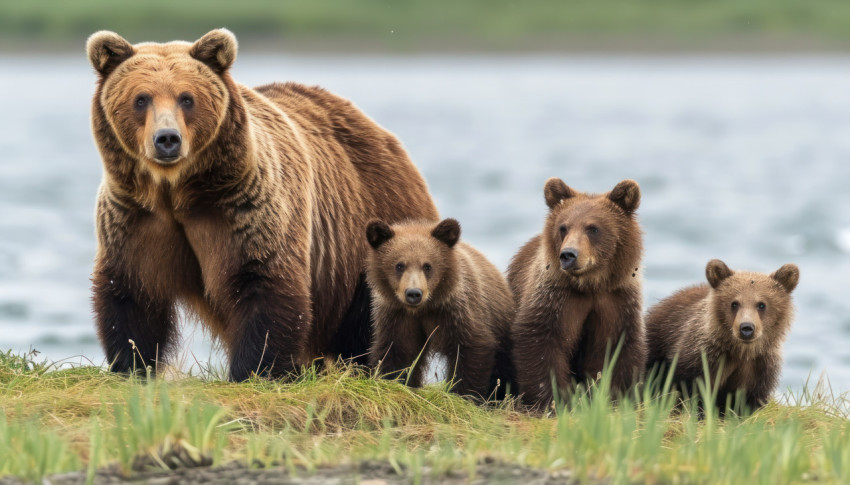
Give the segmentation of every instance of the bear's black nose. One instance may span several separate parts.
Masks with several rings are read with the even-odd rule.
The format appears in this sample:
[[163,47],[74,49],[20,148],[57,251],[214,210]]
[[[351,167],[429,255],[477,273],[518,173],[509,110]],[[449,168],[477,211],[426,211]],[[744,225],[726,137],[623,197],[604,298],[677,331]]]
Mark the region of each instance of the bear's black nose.
[[154,135],[154,144],[156,151],[156,158],[165,160],[172,159],[178,156],[182,142],[182,138],[178,130],[174,129],[159,129]]
[[412,305],[416,305],[420,303],[422,299],[422,291],[417,288],[412,288],[405,291],[405,296],[407,303]]
[[563,270],[567,270],[575,265],[578,255],[578,250],[573,248],[568,248],[561,251],[559,258],[561,267]]
[[740,324],[739,328],[739,332],[742,339],[746,340],[750,340],[754,338],[755,328],[754,324],[749,322],[745,322]]

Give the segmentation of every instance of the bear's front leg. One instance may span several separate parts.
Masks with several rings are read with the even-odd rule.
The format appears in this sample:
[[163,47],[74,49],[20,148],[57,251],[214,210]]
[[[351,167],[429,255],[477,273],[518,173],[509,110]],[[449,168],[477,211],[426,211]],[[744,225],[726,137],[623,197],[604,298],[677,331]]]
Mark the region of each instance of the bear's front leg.
[[250,378],[253,374],[272,377],[283,377],[295,371],[297,366],[305,363],[300,361],[311,328],[312,318],[307,282],[297,278],[295,274],[281,270],[274,262],[263,263],[252,261],[243,265],[228,281],[224,304],[231,310],[227,313],[227,328],[230,358],[230,378],[235,381],[242,381]]
[[576,347],[579,333],[565,335],[557,311],[545,309],[522,308],[512,329],[514,363],[516,368],[519,390],[525,403],[540,408],[548,406],[554,398],[553,381],[559,390],[567,390],[571,383],[571,371],[569,364]]
[[372,309],[375,325],[372,342],[369,352],[369,364],[376,369],[381,377],[403,381],[412,387],[421,387],[426,365],[426,338],[417,322],[403,312],[392,312],[377,307]]
[[101,342],[112,371],[121,372],[133,372],[144,369],[150,365],[155,372],[158,362],[162,362],[174,346],[176,339],[176,314],[172,300],[164,296],[151,294],[147,286],[129,276],[126,272],[111,266],[98,259],[92,278],[93,300],[98,336]]
[[612,355],[622,339],[620,351],[611,371],[611,388],[612,396],[617,397],[626,391],[640,379],[645,369],[649,353],[645,336],[645,331],[641,312],[642,306],[642,297],[639,291],[631,289],[598,297],[597,308],[601,321],[598,330],[610,336],[606,339]]
[[448,362],[448,376],[453,378],[454,384],[451,390],[461,395],[469,395],[485,399],[489,398],[491,377],[495,366],[495,342],[483,342],[478,344],[462,343],[454,349],[449,349]]

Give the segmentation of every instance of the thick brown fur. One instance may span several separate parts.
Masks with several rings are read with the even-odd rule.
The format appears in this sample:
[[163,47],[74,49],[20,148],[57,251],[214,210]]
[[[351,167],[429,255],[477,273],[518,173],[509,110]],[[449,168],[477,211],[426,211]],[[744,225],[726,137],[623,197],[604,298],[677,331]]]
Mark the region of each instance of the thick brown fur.
[[[370,364],[379,366],[379,371],[390,377],[404,378],[413,387],[421,387],[427,354],[438,351],[448,360],[448,377],[454,377],[453,391],[482,398],[504,396],[506,387],[516,388],[510,356],[510,325],[514,315],[514,301],[504,277],[492,263],[467,243],[459,242],[460,227],[456,220],[446,219],[439,223],[413,222],[390,226],[380,221],[373,221],[367,228],[367,238],[374,249],[368,259],[367,281],[372,289],[374,336],[370,352]],[[421,301],[411,304],[405,296],[408,291],[421,291]],[[404,371],[415,364],[409,375]]]
[[[705,374],[701,354],[705,353],[712,382],[719,378],[717,390],[717,404],[724,409],[728,398],[741,389],[745,392],[747,406],[753,410],[766,403],[777,386],[782,364],[782,346],[793,319],[793,304],[791,294],[799,279],[799,269],[793,264],[785,265],[771,275],[742,271],[731,271],[721,260],[712,260],[707,264],[706,273],[709,283],[683,289],[655,305],[647,312],[646,321],[649,352],[648,369],[657,366],[669,369],[674,357],[679,355],[673,378],[678,385],[685,384],[688,392],[692,391],[694,381]],[[740,331],[742,323],[752,323],[754,333],[751,340],[742,339]],[[722,364],[722,374],[717,375]]]
[[[93,276],[93,298],[99,337],[113,370],[127,371],[138,365],[149,365],[174,353],[176,341],[176,305],[181,304],[198,316],[221,342],[229,355],[231,379],[242,380],[255,372],[279,377],[319,356],[366,354],[369,342],[368,293],[363,275],[367,245],[361,229],[374,217],[393,222],[412,218],[439,219],[422,176],[408,158],[399,141],[347,101],[321,89],[292,83],[267,85],[252,89],[234,82],[228,72],[238,51],[235,37],[225,29],[211,31],[193,44],[183,42],[130,44],[114,32],[97,32],[89,38],[86,51],[99,77],[92,105],[92,130],[105,167],[96,210],[98,245]],[[182,140],[177,160],[159,158],[153,137],[161,129],[178,130]],[[134,341],[138,351],[132,353],[129,339]]]
[[[550,210],[541,233],[521,248],[509,265],[507,279],[518,304],[516,320],[512,328],[514,358],[520,390],[526,403],[539,406],[547,406],[553,399],[552,378],[559,391],[568,392],[574,382],[596,378],[603,369],[607,353],[612,354],[622,338],[622,348],[612,372],[612,391],[618,393],[628,388],[645,365],[646,351],[642,318],[642,287],[640,269],[642,253],[642,234],[635,214],[640,198],[639,185],[631,180],[622,181],[609,193],[598,195],[577,192],[555,177],[546,182],[543,195]],[[561,253],[570,250],[577,256],[566,270],[562,268]]]

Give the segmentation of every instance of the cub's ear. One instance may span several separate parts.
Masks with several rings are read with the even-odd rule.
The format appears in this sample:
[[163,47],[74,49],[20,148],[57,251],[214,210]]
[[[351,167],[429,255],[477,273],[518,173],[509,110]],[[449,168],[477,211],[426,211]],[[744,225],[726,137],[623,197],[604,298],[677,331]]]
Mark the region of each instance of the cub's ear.
[[632,214],[638,207],[640,203],[640,189],[638,183],[633,180],[624,180],[616,185],[612,191],[608,193],[608,198],[617,205],[621,207],[627,214]]
[[367,225],[366,236],[369,243],[372,248],[377,249],[383,244],[394,236],[394,233],[388,225],[382,221],[378,220],[374,220]]
[[706,265],[706,276],[711,287],[716,289],[722,281],[733,275],[733,272],[725,263],[718,259],[713,259]]
[[799,281],[799,268],[793,264],[785,264],[769,276],[775,280],[784,287],[787,292],[790,293],[795,289]]
[[432,230],[431,235],[438,240],[446,244],[451,248],[456,244],[459,239],[461,231],[460,225],[458,221],[451,218],[447,218],[442,221]]
[[552,177],[547,180],[544,186],[544,195],[547,206],[552,209],[562,201],[562,200],[574,197],[576,193],[560,179],[556,177]]
[[115,68],[128,58],[132,57],[135,52],[133,46],[116,33],[109,31],[100,31],[91,35],[88,39],[86,45],[86,50],[90,63],[102,78],[106,78]]
[[219,74],[223,73],[232,65],[236,58],[238,47],[236,37],[228,30],[223,28],[210,31],[194,43],[190,48],[189,55],[199,61],[202,62]]

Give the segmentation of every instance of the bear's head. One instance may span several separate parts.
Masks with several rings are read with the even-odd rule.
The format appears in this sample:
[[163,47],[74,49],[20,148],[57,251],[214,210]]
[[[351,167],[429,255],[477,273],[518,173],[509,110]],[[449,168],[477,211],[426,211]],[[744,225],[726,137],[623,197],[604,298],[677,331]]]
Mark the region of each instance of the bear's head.
[[[95,107],[99,103],[106,122],[123,150],[149,171],[162,174],[180,170],[215,139],[226,115],[230,99],[228,85],[232,84],[228,72],[236,57],[237,43],[233,34],[226,29],[212,30],[193,44],[185,42],[131,44],[114,32],[101,31],[90,36],[86,45],[88,57],[98,76],[99,87]],[[99,116],[95,112],[95,126]]]
[[450,292],[457,278],[455,267],[454,248],[460,236],[460,225],[455,219],[445,219],[436,225],[432,223],[409,223],[390,226],[381,221],[373,221],[368,224],[366,231],[367,240],[372,249],[367,266],[367,276],[371,287],[385,300],[396,301],[410,311],[415,311],[426,306],[432,301],[438,301]]
[[708,282],[712,289],[711,302],[711,320],[721,338],[734,342],[740,348],[753,350],[757,352],[765,348],[773,348],[775,342],[782,342],[790,327],[793,316],[793,306],[791,294],[799,282],[799,268],[793,264],[786,264],[770,275],[760,273],[741,271],[733,271],[722,261],[715,259],[707,263],[706,274]]
[[616,185],[612,191],[600,195],[577,192],[558,178],[551,178],[545,183],[544,192],[545,200],[549,210],[542,237],[547,267],[552,268],[572,286],[579,290],[597,290],[619,286],[626,279],[637,278],[642,250],[642,237],[635,213],[640,201],[640,188],[634,180],[625,180]]

